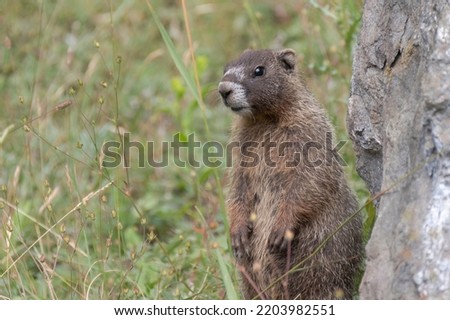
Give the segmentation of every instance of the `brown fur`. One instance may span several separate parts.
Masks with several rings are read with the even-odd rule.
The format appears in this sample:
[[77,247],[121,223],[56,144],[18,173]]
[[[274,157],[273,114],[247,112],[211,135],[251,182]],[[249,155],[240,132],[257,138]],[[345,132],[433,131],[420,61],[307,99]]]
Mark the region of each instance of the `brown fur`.
[[[341,228],[323,248],[313,255],[318,246],[357,210],[357,201],[347,185],[341,165],[334,159],[329,160],[325,146],[326,133],[333,131],[323,109],[316,101],[298,75],[295,65],[295,54],[292,49],[279,51],[263,50],[244,52],[239,59],[227,65],[219,90],[225,103],[238,113],[232,128],[231,141],[240,143],[242,149],[233,149],[233,165],[227,205],[230,223],[231,240],[238,268],[241,272],[243,296],[247,299],[258,298],[281,299],[318,299],[351,298],[354,290],[354,281],[361,259],[361,221],[357,216]],[[235,87],[225,85],[226,81],[238,84],[245,98],[232,96],[236,91]],[[319,147],[309,149],[308,155],[304,154],[304,145],[316,141]],[[269,149],[262,144],[269,136],[277,146]],[[265,67],[264,75],[255,77],[255,69],[259,66]],[[289,269],[297,265],[296,271],[277,281]],[[260,161],[255,165],[248,165],[257,155]],[[244,147],[245,143],[255,144],[250,148]],[[323,163],[311,165],[316,160]]]

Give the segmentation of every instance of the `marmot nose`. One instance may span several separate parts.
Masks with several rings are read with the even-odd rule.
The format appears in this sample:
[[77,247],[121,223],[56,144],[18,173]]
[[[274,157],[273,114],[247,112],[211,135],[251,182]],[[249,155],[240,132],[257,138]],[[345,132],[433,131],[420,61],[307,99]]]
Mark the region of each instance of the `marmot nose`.
[[233,91],[230,87],[223,83],[222,83],[220,84],[219,85],[219,92],[221,96],[225,101],[232,92]]

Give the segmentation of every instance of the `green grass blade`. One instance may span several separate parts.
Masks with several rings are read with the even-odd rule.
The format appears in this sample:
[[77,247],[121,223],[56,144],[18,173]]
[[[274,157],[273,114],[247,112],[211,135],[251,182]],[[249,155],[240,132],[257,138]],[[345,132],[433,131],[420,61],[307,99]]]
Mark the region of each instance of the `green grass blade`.
[[233,284],[229,271],[224,261],[222,256],[219,251],[220,250],[215,250],[220,269],[222,276],[223,282],[225,287],[227,298],[227,299],[232,300],[238,300],[238,296]]
[[183,62],[181,57],[176,50],[175,46],[170,36],[165,28],[161,22],[158,16],[149,2],[147,1],[150,11],[159,31],[172,59],[176,66],[180,74],[186,83],[189,89],[196,100],[200,104],[201,102],[200,97],[196,88],[195,82]]

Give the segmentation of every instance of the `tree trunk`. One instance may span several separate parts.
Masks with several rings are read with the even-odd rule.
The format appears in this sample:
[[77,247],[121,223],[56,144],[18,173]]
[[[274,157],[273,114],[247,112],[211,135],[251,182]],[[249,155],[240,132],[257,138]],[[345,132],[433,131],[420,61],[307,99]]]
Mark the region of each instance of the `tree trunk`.
[[366,0],[358,42],[355,51],[351,94],[348,111],[348,128],[357,156],[357,170],[367,184],[372,195],[384,192],[377,203],[377,218],[366,252],[367,256],[366,269],[360,288],[361,299],[450,299],[450,0],[415,0],[407,1],[385,0]]

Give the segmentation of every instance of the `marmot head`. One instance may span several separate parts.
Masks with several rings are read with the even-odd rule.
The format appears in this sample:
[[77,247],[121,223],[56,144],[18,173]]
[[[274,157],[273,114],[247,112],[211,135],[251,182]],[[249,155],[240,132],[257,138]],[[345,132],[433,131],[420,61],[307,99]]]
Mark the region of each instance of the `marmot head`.
[[270,116],[275,115],[281,111],[280,108],[284,108],[296,102],[299,80],[296,68],[296,55],[294,50],[290,49],[285,49],[280,51],[266,50],[247,50],[236,60],[231,62],[225,66],[223,78],[219,84],[218,89],[223,101],[226,106],[230,107],[232,111],[243,116],[250,115],[254,116],[259,114]]

